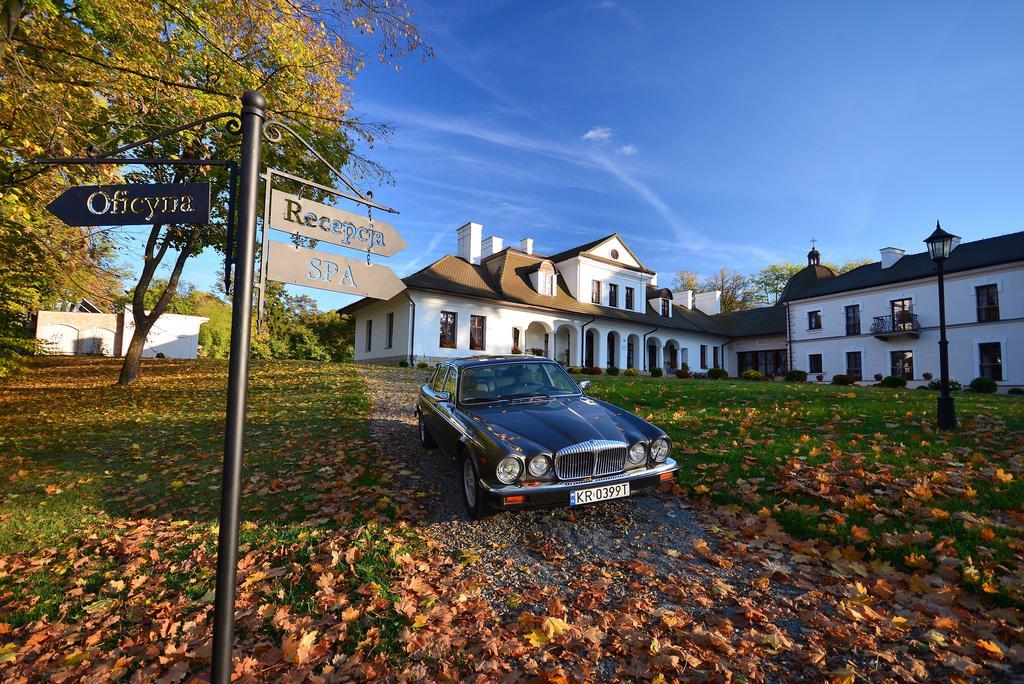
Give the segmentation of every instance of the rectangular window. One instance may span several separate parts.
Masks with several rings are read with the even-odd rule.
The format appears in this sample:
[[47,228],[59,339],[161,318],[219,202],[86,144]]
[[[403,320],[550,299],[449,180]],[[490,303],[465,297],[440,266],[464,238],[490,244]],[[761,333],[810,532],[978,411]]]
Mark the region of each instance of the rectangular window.
[[989,343],[982,343],[978,345],[979,353],[979,376],[986,377],[998,381],[1003,381],[1003,374],[1001,356],[1001,345],[998,341]]
[[782,375],[786,372],[786,350],[769,350],[767,351],[759,351],[737,352],[737,359],[738,367],[736,372],[740,374],[747,370],[757,370],[767,377],[774,377]]
[[700,366],[703,370],[707,368],[707,345],[702,344],[700,347]]
[[808,373],[820,374],[823,373],[823,359],[822,354],[810,354],[808,357]]
[[895,376],[900,376],[910,380],[914,378],[913,363],[913,352],[908,350],[903,351],[895,351],[891,352],[891,370],[890,375]]
[[634,310],[634,287],[625,287],[625,308],[629,310]]
[[998,291],[997,285],[993,284],[976,287],[977,320],[980,322],[991,321],[997,321],[1000,319],[999,314]]
[[857,380],[862,380],[862,353],[858,351],[854,352],[846,352],[846,374]]
[[618,307],[618,285],[610,282],[608,290],[608,305],[614,307]]
[[719,348],[717,345],[713,347],[713,367],[718,368],[719,366]]
[[820,309],[815,311],[809,311],[807,315],[808,317],[808,330],[816,330],[821,329],[822,325],[821,313]]
[[522,349],[520,345],[520,328],[513,328],[513,333],[512,337],[513,341],[513,349],[518,349],[521,351]]
[[858,335],[861,333],[860,314],[860,305],[847,305],[845,309],[846,335]]
[[393,347],[394,323],[394,313],[388,313],[386,316],[386,348],[389,349]]
[[601,282],[598,280],[592,280],[592,303],[597,304],[601,304]]
[[457,345],[457,313],[454,312],[442,311],[440,315],[440,336],[439,347],[444,348],[456,349]]
[[893,323],[893,331],[913,330],[913,312],[912,301],[909,297],[891,301],[891,311]]
[[486,345],[485,339],[486,331],[486,317],[478,315],[471,315],[470,320],[470,350],[486,350]]
[[369,353],[372,349],[372,326],[373,322],[371,318],[366,321],[365,332],[365,351]]
[[671,302],[667,299],[661,299],[661,315],[665,317],[670,317],[671,313]]

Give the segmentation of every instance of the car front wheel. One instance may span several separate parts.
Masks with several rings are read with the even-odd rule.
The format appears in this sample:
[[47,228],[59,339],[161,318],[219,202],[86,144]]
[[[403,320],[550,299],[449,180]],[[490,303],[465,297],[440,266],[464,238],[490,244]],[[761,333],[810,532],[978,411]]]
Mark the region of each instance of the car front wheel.
[[437,446],[435,441],[426,428],[423,418],[422,413],[417,413],[418,423],[418,433],[422,446],[427,449],[433,449]]
[[492,512],[484,496],[484,493],[473,460],[468,455],[463,454],[460,464],[460,480],[464,503],[469,517],[473,520],[479,520],[488,516]]

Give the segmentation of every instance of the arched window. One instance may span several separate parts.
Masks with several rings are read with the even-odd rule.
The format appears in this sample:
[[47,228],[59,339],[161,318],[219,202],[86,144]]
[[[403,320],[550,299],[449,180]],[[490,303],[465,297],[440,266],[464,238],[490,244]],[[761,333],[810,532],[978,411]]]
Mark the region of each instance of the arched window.
[[538,271],[537,290],[541,295],[554,296],[556,293],[556,275],[555,268],[552,262],[545,261],[540,264]]

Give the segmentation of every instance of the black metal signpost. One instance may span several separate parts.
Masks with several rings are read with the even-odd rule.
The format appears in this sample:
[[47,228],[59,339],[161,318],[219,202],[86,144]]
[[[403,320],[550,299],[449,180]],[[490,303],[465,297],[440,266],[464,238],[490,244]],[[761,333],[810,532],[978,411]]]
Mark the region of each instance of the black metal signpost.
[[[275,174],[388,213],[398,212],[373,202],[371,193],[363,194],[294,130],[282,122],[266,121],[266,101],[260,93],[250,90],[243,95],[240,115],[226,112],[205,117],[99,155],[35,159],[32,163],[48,165],[149,165],[224,166],[229,170],[225,283],[234,264],[231,337],[214,612],[211,679],[214,684],[228,684],[231,679],[245,422],[254,284],[262,290],[267,281],[269,243],[268,230],[272,178]],[[69,226],[204,224],[210,219],[210,183],[194,183],[99,185],[70,188],[46,207]],[[392,254],[405,244],[389,223],[375,227],[368,215],[366,225],[357,225],[351,214],[345,222],[333,216],[325,225],[339,235],[349,235],[344,247],[354,240],[368,242],[366,267],[357,262],[346,267],[347,280],[343,279],[340,263],[351,261],[339,256],[305,250],[298,270],[306,269],[307,275],[300,279],[292,273],[297,266],[280,263],[278,280],[359,293],[378,298],[389,298],[405,287],[386,266],[369,264],[369,253]],[[257,206],[259,189],[262,139],[279,143],[283,131],[291,135],[350,188],[352,195],[270,168],[265,178],[267,214],[264,219],[260,279],[254,280]],[[160,139],[226,118],[229,133],[241,133],[241,162],[216,159],[134,158],[120,155]],[[315,282],[308,272],[319,273],[324,283]],[[343,218],[341,210],[319,205]],[[363,285],[349,287],[357,275]]]
[[241,492],[241,483],[250,340],[257,204],[262,139],[266,108],[265,100],[258,92],[250,91],[242,96],[241,127],[242,135],[235,254],[235,274],[233,294],[226,425],[218,544],[211,679],[215,684],[228,683],[231,678]]

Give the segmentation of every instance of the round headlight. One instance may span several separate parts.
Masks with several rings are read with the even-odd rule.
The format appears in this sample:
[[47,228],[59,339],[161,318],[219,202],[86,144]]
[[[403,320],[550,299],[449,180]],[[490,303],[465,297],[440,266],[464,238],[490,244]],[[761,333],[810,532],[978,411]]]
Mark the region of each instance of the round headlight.
[[511,484],[519,477],[522,472],[522,464],[516,457],[510,456],[506,456],[499,461],[496,470],[496,476],[503,484]]
[[550,468],[551,463],[550,459],[547,455],[542,454],[532,457],[529,466],[529,473],[535,477],[540,477],[547,473]]
[[656,463],[660,463],[665,462],[670,452],[670,445],[667,439],[663,438],[658,438],[652,443],[651,452],[653,459]]
[[647,457],[647,452],[643,443],[637,442],[630,447],[628,454],[629,461],[633,464],[638,464],[644,462]]

